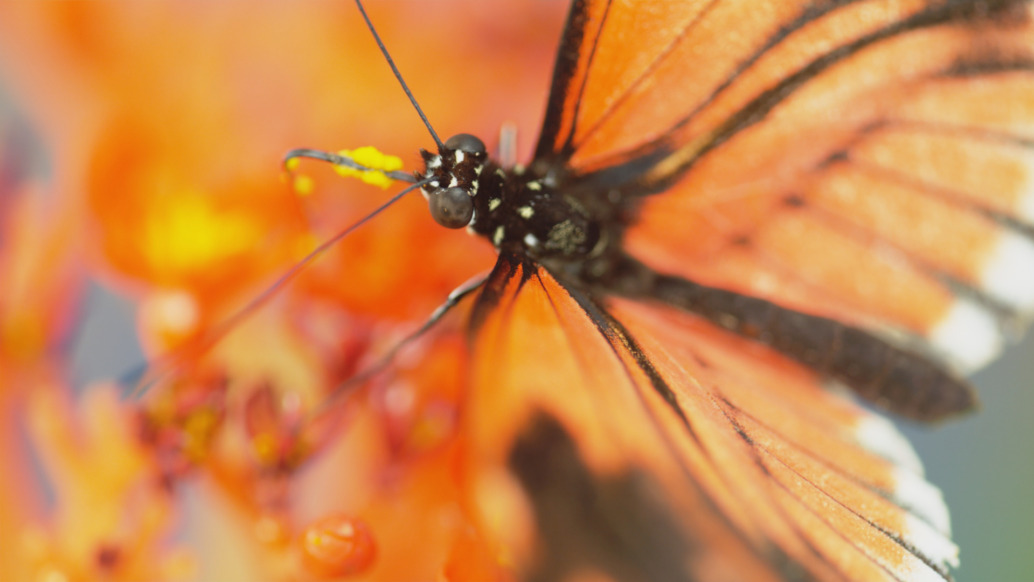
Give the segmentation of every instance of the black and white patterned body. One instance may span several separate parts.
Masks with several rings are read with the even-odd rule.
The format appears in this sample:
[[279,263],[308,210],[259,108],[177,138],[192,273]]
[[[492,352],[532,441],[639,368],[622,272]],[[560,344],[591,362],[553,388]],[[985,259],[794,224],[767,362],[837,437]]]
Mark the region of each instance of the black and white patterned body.
[[[422,150],[426,168],[417,178],[432,180],[423,192],[432,202],[432,213],[439,222],[451,227],[466,226],[471,233],[485,237],[499,250],[531,258],[570,277],[582,278],[585,266],[615,250],[623,227],[615,205],[602,208],[559,191],[556,177],[519,166],[506,170],[489,159],[480,140],[464,133],[447,140],[443,153],[435,154]],[[444,224],[436,213],[435,196],[446,197],[445,191],[458,188],[468,194],[472,212],[466,224]],[[464,211],[446,212],[466,216]]]

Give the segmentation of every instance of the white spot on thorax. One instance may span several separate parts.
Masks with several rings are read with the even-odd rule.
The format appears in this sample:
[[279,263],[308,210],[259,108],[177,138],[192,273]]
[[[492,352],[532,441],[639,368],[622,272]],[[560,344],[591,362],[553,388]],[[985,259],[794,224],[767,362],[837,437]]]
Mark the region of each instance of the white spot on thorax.
[[520,216],[525,219],[530,219],[534,214],[534,209],[530,206],[521,206],[517,211]]
[[504,227],[501,225],[496,228],[494,232],[492,240],[494,245],[498,246],[502,241],[504,237],[505,233]]
[[465,157],[464,151],[460,150],[455,150],[455,163],[458,164],[462,163]]
[[489,210],[492,211],[496,210],[501,204],[501,200],[497,198],[494,198],[489,201]]

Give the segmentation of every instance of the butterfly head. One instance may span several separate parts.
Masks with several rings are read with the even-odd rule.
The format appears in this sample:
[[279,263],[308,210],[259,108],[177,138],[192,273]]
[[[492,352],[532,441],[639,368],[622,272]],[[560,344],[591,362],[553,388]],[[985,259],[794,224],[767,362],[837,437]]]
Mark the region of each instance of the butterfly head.
[[431,180],[423,191],[429,202],[429,206],[433,219],[444,227],[456,229],[470,225],[474,219],[475,211],[474,197],[478,194],[480,175],[488,161],[487,150],[484,143],[478,137],[468,134],[457,134],[445,141],[438,154],[433,154],[425,150],[421,151],[425,164],[425,172],[417,178]]
[[506,247],[532,257],[579,260],[591,255],[600,241],[599,225],[585,209],[568,198],[558,195],[547,185],[549,181],[519,166],[506,170],[488,158],[484,142],[471,134],[457,134],[444,142],[438,154],[422,151],[426,169],[416,178],[430,181],[423,191],[428,200],[432,217],[441,225],[450,228],[467,227],[472,233],[486,237],[498,248]]

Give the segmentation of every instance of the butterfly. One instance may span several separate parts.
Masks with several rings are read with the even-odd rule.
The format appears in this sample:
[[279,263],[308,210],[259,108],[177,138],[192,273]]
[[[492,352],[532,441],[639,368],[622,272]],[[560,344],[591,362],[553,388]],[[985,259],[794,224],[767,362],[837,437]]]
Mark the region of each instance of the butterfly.
[[762,3],[703,1],[661,3],[575,0],[563,31],[541,132],[530,162],[510,166],[492,160],[482,139],[461,133],[422,153],[426,168],[415,173],[435,221],[448,228],[465,228],[492,243],[499,256],[490,274],[455,293],[445,308],[466,304],[471,370],[463,408],[464,480],[481,528],[525,580],[556,580],[590,576],[619,580],[947,580],[959,560],[944,501],[893,424],[857,400],[912,420],[932,422],[970,411],[977,400],[962,376],[998,354],[1006,325],[1025,322],[1034,306],[1034,209],[1030,157],[1034,134],[1034,15],[1029,1],[801,1]]

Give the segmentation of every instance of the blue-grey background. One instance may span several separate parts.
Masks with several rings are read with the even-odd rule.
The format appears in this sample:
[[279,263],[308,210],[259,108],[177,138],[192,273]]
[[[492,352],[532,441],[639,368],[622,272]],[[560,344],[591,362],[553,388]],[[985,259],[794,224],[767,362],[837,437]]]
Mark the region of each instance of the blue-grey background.
[[1034,580],[1034,421],[1034,339],[1028,339],[1009,349],[1000,360],[973,376],[983,407],[975,415],[932,428],[904,427],[926,465],[929,480],[941,487],[951,510],[955,539],[962,549],[961,566],[956,577],[962,582],[1028,582]]

